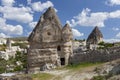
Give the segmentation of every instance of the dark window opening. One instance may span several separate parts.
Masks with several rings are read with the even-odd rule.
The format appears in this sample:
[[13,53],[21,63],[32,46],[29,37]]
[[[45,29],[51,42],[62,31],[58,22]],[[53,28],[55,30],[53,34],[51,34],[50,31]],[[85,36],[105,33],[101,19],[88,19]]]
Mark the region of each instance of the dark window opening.
[[57,48],[57,51],[61,51],[61,47],[59,45]]
[[47,32],[47,35],[51,35],[51,33],[49,32]]
[[61,64],[61,65],[65,65],[65,58],[60,58]]

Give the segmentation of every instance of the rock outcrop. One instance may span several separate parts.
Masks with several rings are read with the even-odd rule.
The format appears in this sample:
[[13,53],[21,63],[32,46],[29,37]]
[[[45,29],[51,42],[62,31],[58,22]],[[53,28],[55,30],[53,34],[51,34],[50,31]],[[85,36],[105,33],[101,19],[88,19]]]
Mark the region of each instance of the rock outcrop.
[[44,42],[51,42],[52,41],[53,42],[62,40],[61,39],[61,34],[62,26],[59,19],[56,14],[54,8],[50,7],[51,8],[47,8],[49,9],[41,16],[39,21],[38,22],[36,26],[30,35],[28,39],[29,42],[39,42],[37,43]]
[[98,28],[97,25],[93,30],[88,37],[86,42],[87,46],[88,49],[92,49],[98,46],[97,45],[97,44],[103,41],[103,36],[101,32]]
[[36,73],[40,71],[40,70],[44,70],[53,68],[57,66],[66,65],[69,63],[69,56],[73,53],[72,50],[72,31],[68,24],[66,24],[62,29],[62,26],[59,20],[59,19],[56,14],[54,8],[50,7],[40,18],[36,26],[33,30],[28,39],[30,46],[30,48],[28,50],[28,55],[27,59],[28,63],[28,73]]
[[106,49],[96,50],[92,50],[81,52],[76,53],[72,56],[71,61],[72,63],[76,63],[79,64],[77,63],[91,62],[106,62],[118,59],[120,58],[120,46],[118,47],[114,47]]

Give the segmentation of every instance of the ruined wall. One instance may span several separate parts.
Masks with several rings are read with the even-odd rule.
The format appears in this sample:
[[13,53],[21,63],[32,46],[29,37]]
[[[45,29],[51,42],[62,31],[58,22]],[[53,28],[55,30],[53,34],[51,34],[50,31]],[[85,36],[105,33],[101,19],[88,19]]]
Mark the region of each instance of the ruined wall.
[[85,52],[74,53],[74,54],[71,58],[70,62],[72,63],[76,63],[89,62],[105,62],[114,60],[120,58],[120,47],[113,47],[115,48],[111,48],[102,50],[93,50]]

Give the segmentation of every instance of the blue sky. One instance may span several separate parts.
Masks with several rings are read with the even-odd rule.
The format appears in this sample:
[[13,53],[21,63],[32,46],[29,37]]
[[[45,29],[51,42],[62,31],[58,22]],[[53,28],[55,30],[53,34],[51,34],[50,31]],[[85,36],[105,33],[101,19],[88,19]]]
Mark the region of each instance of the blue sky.
[[0,0],[0,37],[11,37],[24,36],[28,36],[32,30],[42,14],[44,13],[47,8],[51,6],[54,7],[60,20],[62,25],[63,25],[64,27],[65,23],[69,23],[71,27],[73,32],[74,38],[81,39],[86,39],[92,30],[95,26],[98,26],[103,34],[105,42],[106,41],[113,42],[120,41],[120,0],[48,0],[50,1],[46,0]]

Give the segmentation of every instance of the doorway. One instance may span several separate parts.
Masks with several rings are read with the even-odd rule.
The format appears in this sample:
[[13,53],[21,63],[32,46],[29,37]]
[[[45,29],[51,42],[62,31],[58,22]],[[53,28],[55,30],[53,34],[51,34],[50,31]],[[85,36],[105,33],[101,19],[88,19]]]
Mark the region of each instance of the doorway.
[[65,65],[65,58],[60,58],[61,64],[61,65]]

